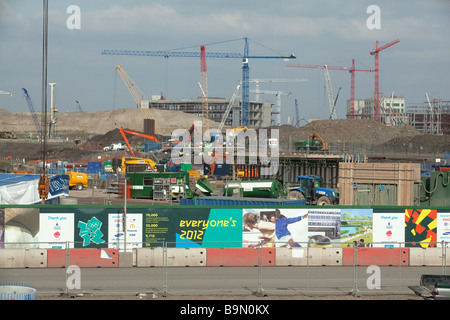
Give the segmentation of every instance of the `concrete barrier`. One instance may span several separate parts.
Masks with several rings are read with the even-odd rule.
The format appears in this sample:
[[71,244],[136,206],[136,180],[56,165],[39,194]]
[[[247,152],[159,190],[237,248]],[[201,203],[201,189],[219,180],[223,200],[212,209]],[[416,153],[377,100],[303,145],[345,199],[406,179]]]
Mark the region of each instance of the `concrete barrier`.
[[65,249],[47,249],[47,263],[48,267],[66,267],[66,254],[68,251],[68,256],[67,265],[76,265],[79,267],[119,267],[119,258],[118,249],[90,249],[86,248],[84,249],[70,249],[66,251]]
[[[167,254],[166,261],[168,267],[176,267],[199,266],[206,266],[206,254],[207,250],[204,248],[167,248]],[[137,249],[133,249],[133,264],[137,267],[159,267],[164,266],[164,253],[163,248],[141,248]]]
[[[441,266],[444,264],[443,257],[443,253],[442,248],[409,248],[409,266]],[[450,254],[446,254],[446,260],[445,264],[449,266],[450,260]]]
[[342,248],[333,248],[276,248],[276,257],[275,261],[276,266],[307,266],[305,265],[314,266],[338,266],[342,265]]
[[262,266],[275,266],[275,248],[261,248],[263,249],[255,248],[207,248],[207,266],[258,266],[260,262]]
[[342,265],[350,266],[356,264],[355,257],[355,253],[357,256],[357,265],[366,266],[372,265],[383,266],[398,266],[400,265],[405,266],[409,266],[409,248],[357,248],[356,253],[354,248],[342,248]]
[[43,268],[47,267],[47,251],[44,249],[0,249],[0,268]]

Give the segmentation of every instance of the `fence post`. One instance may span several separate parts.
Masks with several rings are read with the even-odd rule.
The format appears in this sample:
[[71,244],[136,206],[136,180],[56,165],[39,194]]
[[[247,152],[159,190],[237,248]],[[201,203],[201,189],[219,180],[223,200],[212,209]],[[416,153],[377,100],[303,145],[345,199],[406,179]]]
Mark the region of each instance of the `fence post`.
[[444,240],[442,240],[442,270],[443,268],[442,274],[445,275],[446,275],[446,241]]
[[70,260],[69,255],[69,241],[66,241],[65,248],[66,246],[65,264],[65,285],[66,289],[65,294],[68,295],[69,293],[68,284],[67,286],[68,278],[68,269]]
[[164,298],[166,296],[167,296],[168,291],[167,280],[167,242],[164,241],[163,244],[163,289],[162,289]]
[[354,297],[359,297],[360,295],[359,291],[357,287],[357,274],[358,256],[358,245],[355,241],[354,243],[353,260],[353,288],[351,292]]
[[262,245],[259,245],[258,257],[258,288],[256,294],[258,297],[266,296],[266,294],[264,294],[264,290],[262,287],[262,260],[263,262],[262,255]]

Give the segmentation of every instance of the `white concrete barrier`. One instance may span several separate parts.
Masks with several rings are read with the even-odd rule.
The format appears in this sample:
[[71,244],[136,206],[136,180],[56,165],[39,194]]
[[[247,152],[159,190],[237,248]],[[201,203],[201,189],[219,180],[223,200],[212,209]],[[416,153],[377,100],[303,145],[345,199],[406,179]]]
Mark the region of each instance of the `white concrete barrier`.
[[[206,266],[206,248],[167,248],[167,255],[166,259],[168,267],[203,266]],[[163,248],[142,248],[138,249],[134,249],[133,265],[137,267],[160,267],[164,265],[164,255]]]
[[47,268],[47,249],[0,249],[0,268]]
[[[435,248],[410,248],[409,251],[410,252],[409,263],[410,266],[442,266],[444,262],[443,261],[443,248],[439,247]],[[450,261],[450,251],[446,255],[446,265],[449,265]]]
[[307,266],[305,265],[314,266],[338,266],[342,265],[342,248],[333,248],[276,248],[275,257],[275,266]]

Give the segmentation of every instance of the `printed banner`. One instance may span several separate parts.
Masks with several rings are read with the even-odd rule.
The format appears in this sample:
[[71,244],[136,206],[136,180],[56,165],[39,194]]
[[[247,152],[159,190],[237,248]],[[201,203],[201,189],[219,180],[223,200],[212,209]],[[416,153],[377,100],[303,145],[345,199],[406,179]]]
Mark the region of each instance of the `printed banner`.
[[39,243],[39,248],[65,248],[66,246],[65,242],[69,241],[69,247],[73,248],[74,234],[74,213],[40,213],[39,220],[40,225],[38,234],[35,236],[35,240],[43,243]]
[[398,247],[400,242],[402,246],[405,240],[404,213],[373,213],[373,228],[374,232],[373,237],[373,247]]

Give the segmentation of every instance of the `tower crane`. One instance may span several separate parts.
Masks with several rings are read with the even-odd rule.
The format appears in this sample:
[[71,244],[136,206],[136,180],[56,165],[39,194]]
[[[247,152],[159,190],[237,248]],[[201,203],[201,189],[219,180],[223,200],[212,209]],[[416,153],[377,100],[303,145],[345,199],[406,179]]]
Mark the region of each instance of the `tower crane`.
[[11,96],[13,95],[13,92],[8,92],[1,90],[0,89],[0,94],[7,94]]
[[[351,67],[339,66],[328,66],[327,64],[327,69],[330,70],[338,70],[349,71],[351,75],[351,99],[350,118],[353,119],[355,115],[354,114],[355,91],[355,78],[356,74],[355,73],[356,71],[361,72],[372,72],[375,70],[356,69],[355,66],[355,59],[352,59],[352,65]],[[323,69],[325,65],[310,65],[292,64],[288,64],[287,67],[311,68],[316,69]]]
[[201,45],[201,69],[200,67],[201,74],[201,79],[202,101],[202,126],[204,127],[204,131],[202,132],[206,132],[209,128],[209,118],[208,93],[207,70],[206,57],[205,46]]
[[79,101],[76,100],[77,107],[79,111],[79,112],[83,112],[82,108],[79,102]]
[[[209,52],[205,53],[205,58],[236,58],[241,59],[243,63],[242,70],[242,105],[241,126],[248,126],[249,118],[249,69],[248,60],[251,59],[294,59],[296,58],[294,54],[289,55],[271,56],[254,55],[250,56],[249,53],[248,40],[246,36],[244,39],[244,53],[219,53]],[[161,56],[166,58],[173,57],[193,57],[198,58],[201,53],[197,52],[187,52],[165,51],[151,51],[129,50],[103,50],[101,54],[110,55],[123,55],[146,56]]]
[[255,90],[255,101],[259,101],[259,83],[262,82],[269,83],[273,83],[278,82],[276,83],[287,82],[306,82],[309,80],[307,79],[303,79],[295,78],[293,79],[250,79],[249,82],[254,82],[256,83]]
[[218,130],[220,133],[227,119],[238,93],[239,89],[240,89],[240,85],[238,84],[232,96],[226,109],[222,118],[221,122],[218,127]]
[[[119,65],[115,67],[123,79],[125,85],[129,91],[136,104],[138,109],[142,111],[144,118],[149,119],[154,119],[149,109],[150,105],[150,102],[139,88],[126,73],[122,66]],[[156,121],[155,122],[155,131],[158,133],[162,133]]]
[[[275,114],[274,119],[274,126],[281,126],[281,96],[284,95],[289,96],[291,95],[290,91],[289,93],[287,93],[280,91],[276,91],[264,90],[259,92],[262,94],[272,94],[276,95],[277,99],[277,102],[274,114]],[[253,92],[256,90],[250,90]]]
[[329,120],[336,119],[336,112],[334,106],[333,96],[333,92],[330,75],[329,74],[327,65],[324,66],[325,78],[325,82],[328,95],[328,98],[330,110],[330,113]]
[[374,102],[374,120],[379,123],[380,117],[380,102],[379,81],[379,54],[381,51],[386,49],[394,45],[399,42],[401,41],[397,39],[381,47],[378,47],[378,41],[376,41],[376,46],[375,50],[372,50],[368,53],[375,56],[375,81]]
[[42,131],[41,126],[38,120],[35,109],[32,102],[30,97],[26,89],[24,88],[22,88],[26,100],[32,116],[39,138],[42,138]]

